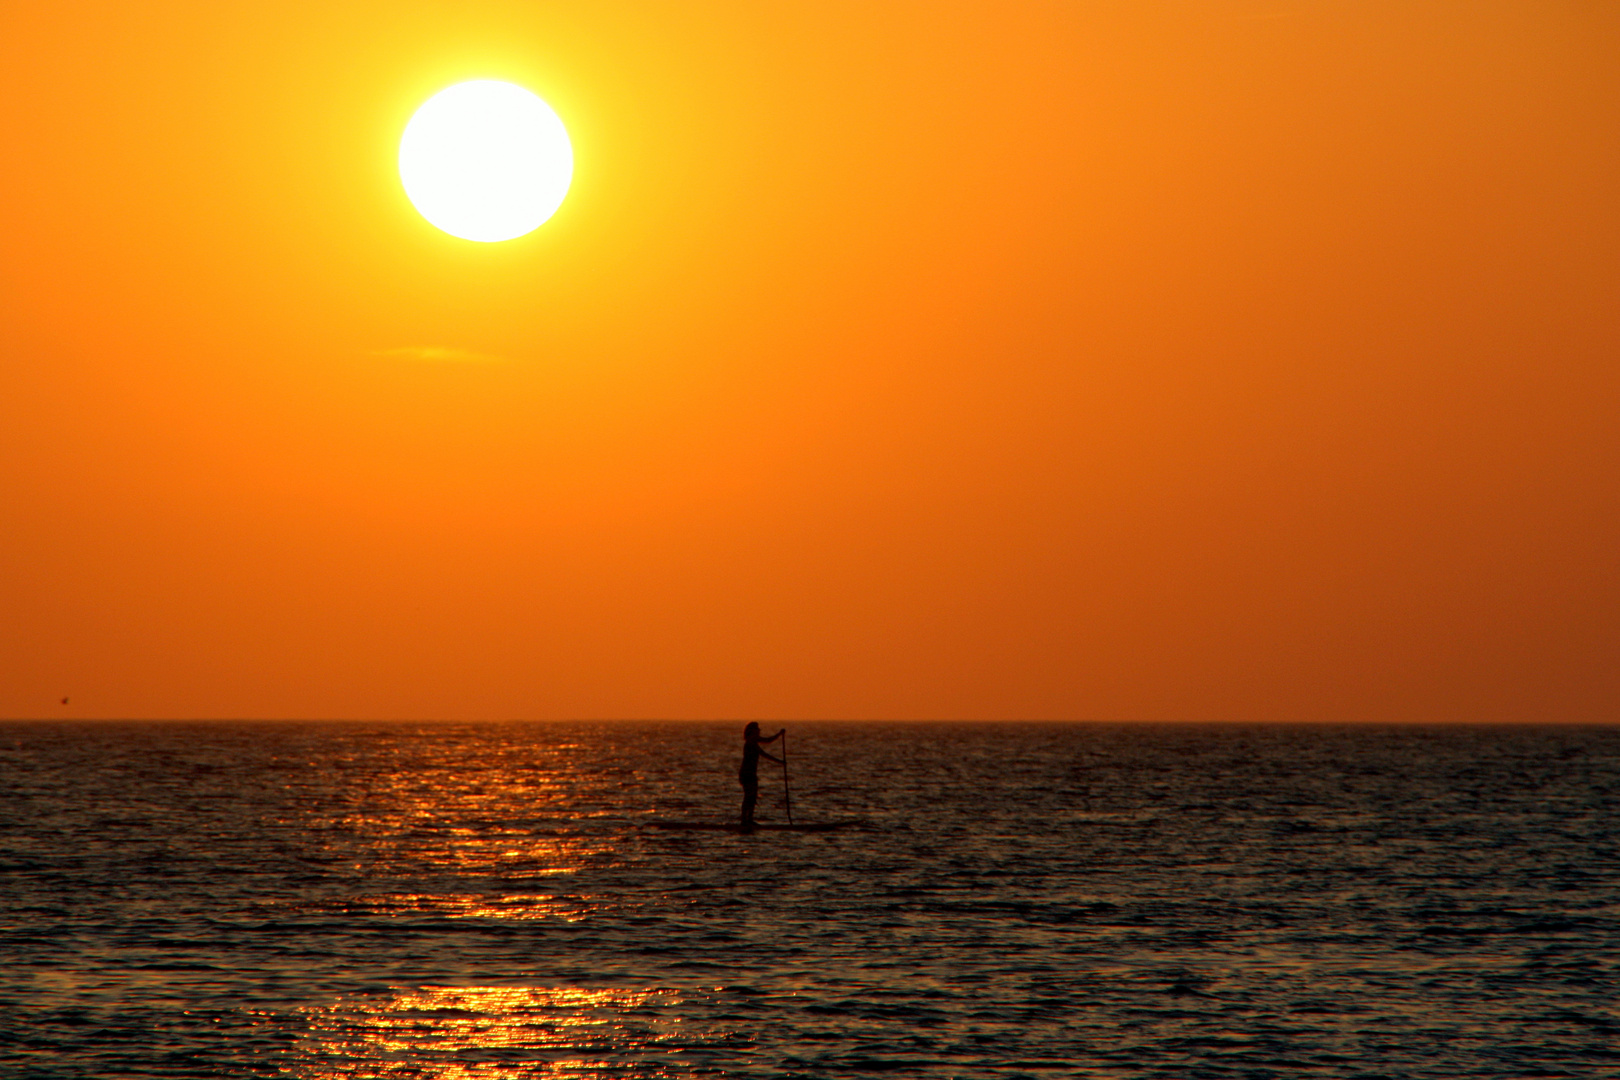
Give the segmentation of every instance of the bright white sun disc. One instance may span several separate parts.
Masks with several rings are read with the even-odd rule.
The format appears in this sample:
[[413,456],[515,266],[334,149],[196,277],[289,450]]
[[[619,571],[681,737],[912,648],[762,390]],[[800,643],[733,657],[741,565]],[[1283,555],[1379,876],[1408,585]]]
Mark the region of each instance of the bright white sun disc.
[[553,110],[535,94],[511,83],[480,79],[451,86],[425,102],[407,123],[399,148],[399,174],[409,200],[428,222],[453,236],[480,242],[498,242],[525,235],[549,219],[561,204],[572,180],[573,156],[566,129]]

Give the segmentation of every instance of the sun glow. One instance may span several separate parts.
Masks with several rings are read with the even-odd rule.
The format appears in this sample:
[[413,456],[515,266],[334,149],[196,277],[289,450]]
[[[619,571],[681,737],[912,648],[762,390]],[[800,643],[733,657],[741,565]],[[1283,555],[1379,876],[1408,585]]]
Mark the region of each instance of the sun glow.
[[573,152],[565,127],[554,111],[535,94],[511,83],[481,79],[448,87],[424,103],[408,122],[399,145],[399,173],[408,198],[427,221],[450,235],[477,242],[499,242],[529,233],[554,215],[569,189],[573,171]]

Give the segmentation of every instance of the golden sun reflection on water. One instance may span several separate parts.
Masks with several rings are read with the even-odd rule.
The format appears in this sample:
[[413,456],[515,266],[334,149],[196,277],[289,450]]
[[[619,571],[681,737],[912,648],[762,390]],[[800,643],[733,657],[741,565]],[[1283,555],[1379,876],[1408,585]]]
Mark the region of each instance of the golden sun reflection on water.
[[[622,918],[642,902],[617,896],[611,901],[569,886],[570,875],[619,864],[621,839],[581,829],[581,822],[609,811],[588,809],[596,797],[580,789],[604,782],[587,772],[547,771],[525,743],[521,765],[485,760],[478,769],[424,770],[418,766],[371,771],[359,803],[323,805],[293,824],[333,856],[334,870],[321,894],[278,900],[265,906],[354,926],[357,948],[370,947],[379,937],[416,943],[419,954],[467,971],[489,971],[479,957],[518,935],[552,932],[540,926],[497,928],[495,922],[579,923],[605,908]],[[281,1074],[311,1080],[399,1078],[504,1080],[540,1076],[685,1077],[719,1045],[734,1046],[742,1036],[695,1019],[708,995],[700,991],[534,986],[425,986],[344,995],[297,1011],[299,1035],[282,1063]],[[555,818],[558,806],[567,806],[565,827]],[[556,946],[536,938],[540,951]]]
[[389,895],[357,897],[350,907],[388,915],[412,914],[452,919],[479,919],[534,920],[557,919],[576,923],[586,918],[591,907],[587,901],[563,899],[541,894],[466,895],[389,894]]
[[674,1060],[658,1060],[692,1045],[673,1009],[682,1001],[674,991],[656,990],[505,987],[426,986],[400,992],[390,998],[357,997],[305,1011],[308,1024],[303,1042],[296,1052],[299,1065],[287,1071],[306,1080],[345,1078],[417,1077],[432,1080],[511,1080],[538,1075],[592,1075],[622,1065],[627,1058],[646,1063],[637,1076],[668,1077],[686,1073]]
[[548,835],[527,826],[514,826],[492,814],[474,827],[448,825],[441,815],[407,810],[316,819],[296,823],[302,830],[333,836],[326,849],[355,859],[349,868],[370,875],[394,872],[419,872],[425,863],[448,872],[471,875],[497,873],[507,877],[547,877],[575,873],[589,860],[612,860],[618,855],[614,844],[604,840],[577,836]]

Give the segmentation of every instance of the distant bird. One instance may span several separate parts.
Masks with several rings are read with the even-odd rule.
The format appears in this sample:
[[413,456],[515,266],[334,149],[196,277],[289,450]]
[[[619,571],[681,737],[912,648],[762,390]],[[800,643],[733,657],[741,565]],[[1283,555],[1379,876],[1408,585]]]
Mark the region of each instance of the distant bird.
[[69,698],[64,696],[61,700],[61,704],[65,706],[69,703]]

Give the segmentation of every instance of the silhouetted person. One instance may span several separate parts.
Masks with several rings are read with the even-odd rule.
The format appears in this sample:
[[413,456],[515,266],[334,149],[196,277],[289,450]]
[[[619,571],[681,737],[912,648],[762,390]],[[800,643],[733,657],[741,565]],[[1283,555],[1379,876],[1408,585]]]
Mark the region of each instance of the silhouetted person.
[[754,827],[753,815],[757,798],[758,786],[757,769],[758,759],[762,756],[771,761],[781,763],[780,759],[763,750],[760,744],[773,742],[782,737],[785,729],[767,738],[761,738],[758,722],[749,722],[745,728],[743,758],[739,773],[739,778],[744,792],[741,814],[741,830],[749,833]]

